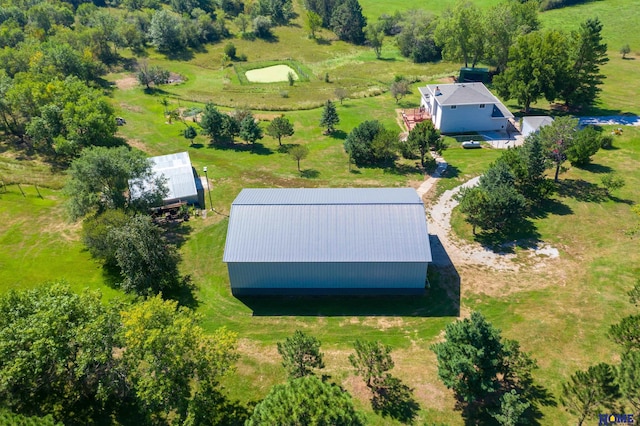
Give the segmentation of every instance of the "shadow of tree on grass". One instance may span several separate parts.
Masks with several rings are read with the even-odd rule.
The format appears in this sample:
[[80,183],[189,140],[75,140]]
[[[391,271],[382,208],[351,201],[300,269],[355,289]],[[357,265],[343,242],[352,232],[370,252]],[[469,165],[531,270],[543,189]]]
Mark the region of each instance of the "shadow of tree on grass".
[[412,424],[420,409],[420,406],[413,396],[413,390],[406,385],[399,379],[389,374],[381,383],[373,389],[373,396],[371,402],[373,410],[384,417],[389,417],[405,424]]
[[598,186],[598,185],[582,180],[570,179],[566,179],[559,182],[557,186],[557,193],[562,197],[573,198],[578,201],[583,202],[593,202],[600,203],[609,199],[606,189]]
[[300,175],[304,178],[314,179],[319,177],[320,173],[318,170],[314,169],[305,169],[300,172]]

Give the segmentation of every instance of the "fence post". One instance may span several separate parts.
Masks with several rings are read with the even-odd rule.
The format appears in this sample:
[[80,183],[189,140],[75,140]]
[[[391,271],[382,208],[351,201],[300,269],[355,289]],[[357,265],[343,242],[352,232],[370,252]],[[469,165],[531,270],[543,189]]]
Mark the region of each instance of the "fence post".
[[21,194],[22,192],[23,197],[27,198],[26,197],[26,196],[19,183],[17,183],[18,189],[19,187]]

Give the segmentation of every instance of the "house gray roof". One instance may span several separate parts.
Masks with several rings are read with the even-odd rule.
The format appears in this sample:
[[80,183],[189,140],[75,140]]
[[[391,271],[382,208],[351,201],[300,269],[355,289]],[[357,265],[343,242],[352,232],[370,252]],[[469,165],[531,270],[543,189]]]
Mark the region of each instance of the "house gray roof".
[[158,176],[164,176],[166,179],[166,184],[169,191],[164,200],[184,199],[197,195],[196,183],[188,151],[173,154],[151,157],[150,159],[153,171]]
[[442,106],[492,104],[496,105],[505,117],[513,117],[510,111],[501,103],[499,99],[490,92],[483,83],[456,83],[452,84],[434,84],[428,85],[419,89],[423,97],[428,97],[433,96],[438,103]]
[[432,260],[423,202],[412,188],[344,189],[243,189],[232,205],[223,260],[227,262],[428,262]]

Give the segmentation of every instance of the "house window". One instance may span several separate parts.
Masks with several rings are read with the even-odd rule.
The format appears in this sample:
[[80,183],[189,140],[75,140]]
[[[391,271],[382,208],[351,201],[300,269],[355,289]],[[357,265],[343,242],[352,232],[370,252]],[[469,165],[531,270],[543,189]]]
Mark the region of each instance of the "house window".
[[485,108],[485,104],[480,104],[479,108],[480,107],[481,108]]
[[451,108],[451,109],[455,109],[458,107],[456,105],[452,105]]

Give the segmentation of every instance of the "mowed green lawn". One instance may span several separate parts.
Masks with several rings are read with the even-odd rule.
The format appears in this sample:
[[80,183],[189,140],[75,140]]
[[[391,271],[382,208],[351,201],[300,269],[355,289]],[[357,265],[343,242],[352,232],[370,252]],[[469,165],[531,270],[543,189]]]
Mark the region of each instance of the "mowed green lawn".
[[[566,182],[589,182],[564,186],[546,217],[535,220],[540,239],[560,249],[560,258],[537,263],[522,253],[518,262],[525,266],[518,272],[498,272],[472,265],[457,265],[461,288],[448,288],[434,270],[430,294],[423,299],[384,298],[290,299],[238,300],[230,295],[228,276],[222,258],[230,204],[243,187],[359,187],[416,186],[423,178],[414,161],[402,160],[397,168],[350,168],[342,146],[345,135],[365,119],[379,119],[389,128],[397,128],[396,109],[416,107],[419,101],[417,87],[397,105],[385,91],[396,74],[433,82],[452,73],[460,65],[447,63],[414,65],[399,56],[391,41],[386,42],[382,61],[376,60],[372,50],[331,40],[332,35],[323,31],[321,43],[308,39],[298,27],[276,28],[277,43],[234,39],[239,54],[246,53],[250,62],[295,59],[312,72],[311,82],[241,85],[233,67],[221,68],[220,59],[224,43],[211,46],[188,61],[171,61],[153,53],[148,60],[186,76],[186,82],[149,94],[137,86],[113,92],[114,105],[127,122],[119,134],[151,156],[187,150],[198,172],[207,165],[216,212],[190,220],[188,239],[181,247],[183,273],[191,274],[198,287],[198,308],[207,331],[224,326],[239,333],[241,358],[236,372],[224,382],[231,395],[244,403],[261,399],[273,384],[286,380],[274,345],[299,328],[321,339],[329,374],[355,396],[357,406],[365,411],[371,425],[395,424],[371,412],[364,386],[353,375],[347,360],[354,338],[379,339],[394,346],[395,374],[411,387],[421,408],[416,424],[437,422],[454,425],[463,424],[450,392],[437,379],[435,357],[428,347],[440,338],[443,327],[458,315],[456,293],[460,292],[462,317],[477,308],[508,336],[519,340],[525,350],[531,351],[542,367],[535,374],[536,382],[547,389],[557,403],[562,381],[574,370],[602,361],[617,363],[617,349],[606,338],[607,327],[632,311],[625,296],[640,272],[639,240],[624,233],[640,220],[630,212],[630,203],[638,203],[637,188],[640,183],[640,129],[627,129],[615,141],[616,150],[598,152],[589,170],[571,169],[560,177]],[[0,178],[6,182],[22,181],[26,197],[12,184],[0,196],[0,294],[11,288],[27,288],[52,279],[67,279],[75,289],[98,288],[109,298],[122,294],[108,285],[99,266],[81,246],[79,225],[65,220],[61,188],[66,177],[32,161],[17,160],[4,153],[0,158]],[[311,151],[297,172],[296,164],[273,138],[265,137],[253,150],[239,141],[234,149],[214,149],[201,134],[192,147],[182,135],[183,123],[167,124],[160,101],[165,97],[173,108],[202,107],[208,100],[227,107],[250,106],[266,127],[270,118],[283,113],[294,122],[295,136],[283,139],[284,144],[306,144]],[[605,25],[605,37],[611,40],[611,61],[605,68],[608,77],[603,92],[602,110],[640,112],[633,96],[640,86],[637,60],[621,61],[615,45],[628,33],[606,28],[622,28],[637,15],[618,11],[639,5],[637,0],[618,3],[614,0],[587,4],[542,14],[543,23],[570,29],[597,10]],[[481,172],[501,154],[494,149],[464,150],[454,141],[444,155],[451,167],[438,190],[450,189]],[[334,136],[323,136],[319,123],[322,102],[332,97],[336,87],[347,87],[352,98],[337,106],[341,121]],[[603,172],[616,171],[624,177],[628,185],[613,194],[615,199],[593,197]],[[567,425],[575,422],[560,406],[543,407],[542,425]],[[395,10],[396,2],[362,1],[365,14],[370,17]],[[460,237],[471,238],[468,227],[454,214],[454,225]],[[448,2],[420,4],[439,13]],[[123,73],[108,76],[114,82],[131,76]],[[33,184],[37,184],[44,199],[38,197]]]

